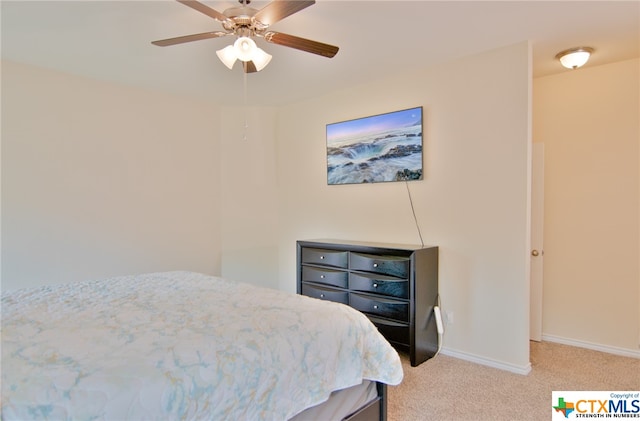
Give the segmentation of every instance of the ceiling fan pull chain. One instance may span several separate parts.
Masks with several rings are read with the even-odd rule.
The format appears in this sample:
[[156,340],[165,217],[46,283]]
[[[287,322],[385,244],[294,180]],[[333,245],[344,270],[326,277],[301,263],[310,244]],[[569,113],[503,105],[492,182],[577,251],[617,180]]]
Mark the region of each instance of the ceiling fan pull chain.
[[244,94],[243,92],[244,98],[244,117],[243,140],[247,142],[248,120],[248,111],[247,90],[248,92],[247,85],[247,73],[243,71],[243,86]]

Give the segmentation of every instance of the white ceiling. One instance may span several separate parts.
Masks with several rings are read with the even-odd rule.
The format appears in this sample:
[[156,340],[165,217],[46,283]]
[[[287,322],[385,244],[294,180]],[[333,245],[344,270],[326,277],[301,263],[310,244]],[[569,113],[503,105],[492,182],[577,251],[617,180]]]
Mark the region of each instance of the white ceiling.
[[[594,66],[640,56],[640,1],[422,1],[318,0],[315,4],[273,25],[273,30],[339,46],[340,50],[334,58],[330,59],[258,40],[258,45],[274,57],[263,71],[247,75],[246,98],[250,103],[264,106],[285,104],[357,84],[382,78],[399,71],[423,67],[527,40],[532,42],[534,77],[567,71],[553,58],[558,51],[576,46],[591,46],[596,50],[587,66]],[[215,51],[231,43],[232,38],[226,37],[166,47],[153,46],[150,41],[197,33],[220,30],[222,26],[211,18],[175,1],[53,1],[1,1],[2,58],[41,66],[83,76],[151,89],[195,96],[206,100],[241,106],[245,101],[244,75],[238,64],[230,71],[218,60]],[[238,5],[237,1],[202,1],[219,12]],[[260,10],[268,2],[255,0],[250,5]]]

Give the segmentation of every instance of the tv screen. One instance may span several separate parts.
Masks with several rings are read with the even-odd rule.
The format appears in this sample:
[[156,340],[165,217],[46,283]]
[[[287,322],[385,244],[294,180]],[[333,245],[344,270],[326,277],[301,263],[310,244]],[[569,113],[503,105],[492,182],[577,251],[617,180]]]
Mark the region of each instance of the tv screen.
[[328,124],[326,128],[327,148],[327,179],[329,185],[421,180],[423,172],[422,106],[357,119]]

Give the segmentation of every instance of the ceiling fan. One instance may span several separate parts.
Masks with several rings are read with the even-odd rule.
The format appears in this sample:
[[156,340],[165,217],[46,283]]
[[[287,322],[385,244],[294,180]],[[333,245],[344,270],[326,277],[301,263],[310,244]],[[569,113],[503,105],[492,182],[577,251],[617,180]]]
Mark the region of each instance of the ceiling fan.
[[330,58],[337,54],[339,47],[279,32],[272,31],[268,29],[271,25],[314,4],[315,0],[274,0],[259,10],[248,6],[251,0],[238,0],[241,6],[227,9],[221,13],[195,0],[176,0],[216,20],[222,24],[224,31],[207,32],[154,41],[151,43],[158,46],[169,46],[183,43],[232,35],[237,38],[234,44],[217,51],[217,55],[226,66],[231,69],[236,60],[242,61],[245,73],[257,72],[263,68],[269,63],[271,56],[256,46],[253,37],[261,37],[267,42],[292,48]]

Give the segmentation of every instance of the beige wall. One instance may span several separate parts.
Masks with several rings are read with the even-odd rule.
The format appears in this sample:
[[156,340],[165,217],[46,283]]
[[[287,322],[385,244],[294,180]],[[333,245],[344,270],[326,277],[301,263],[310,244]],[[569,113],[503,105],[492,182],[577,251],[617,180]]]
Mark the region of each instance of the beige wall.
[[640,339],[640,147],[639,59],[589,68],[534,79],[534,141],[545,143],[545,192],[543,338],[639,356]]
[[280,108],[278,123],[278,168],[280,215],[280,280],[282,289],[295,292],[295,240],[310,238],[337,238],[419,244],[405,183],[327,186],[325,127],[328,123],[417,106],[424,106],[424,152],[425,180],[409,184],[425,244],[440,246],[440,290],[443,310],[454,316],[445,333],[444,352],[519,372],[529,370],[529,272],[529,210],[530,108],[529,45],[523,43],[411,73],[400,73],[395,77]]
[[2,289],[144,272],[187,269],[216,274],[220,271],[219,214],[217,203],[219,195],[219,111],[216,107],[176,97],[108,84],[9,62],[2,62]]

